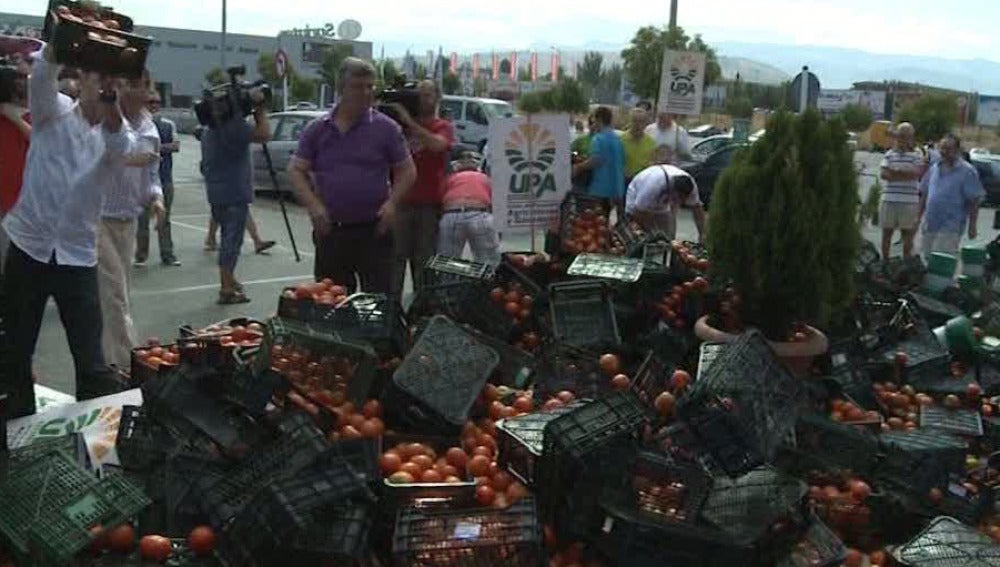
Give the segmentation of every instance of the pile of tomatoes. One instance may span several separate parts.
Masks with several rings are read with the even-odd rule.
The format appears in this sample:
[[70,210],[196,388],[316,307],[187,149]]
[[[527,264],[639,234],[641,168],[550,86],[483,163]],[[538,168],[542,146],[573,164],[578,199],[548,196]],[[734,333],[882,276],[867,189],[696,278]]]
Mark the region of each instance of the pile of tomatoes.
[[[99,525],[90,530],[91,536],[90,550],[95,556],[107,552],[124,555],[129,555],[134,551],[136,544],[136,532],[131,524],[123,524],[109,530]],[[161,535],[143,535],[139,542],[139,555],[143,561],[162,563],[168,560],[175,552],[174,546],[169,538]],[[195,557],[206,557],[212,555],[216,546],[217,536],[210,526],[197,526],[191,530],[186,539],[187,548]]]
[[347,296],[347,287],[335,284],[330,278],[325,278],[317,282],[306,282],[299,284],[295,287],[287,288],[282,292],[282,298],[293,300],[301,300],[312,301],[319,305],[335,307],[343,303]]
[[[530,320],[535,304],[535,298],[530,294],[525,292],[524,288],[518,281],[499,284],[490,291],[490,299],[496,305],[502,307],[503,311],[516,323],[520,325]],[[521,346],[528,350],[535,350],[540,344],[541,340],[536,332],[530,331],[525,333],[520,340]]]
[[257,322],[250,322],[245,325],[214,324],[194,332],[193,339],[203,339],[218,340],[222,346],[255,347],[261,344],[264,332],[263,325]]
[[151,338],[147,340],[145,345],[132,351],[134,361],[152,369],[157,370],[162,366],[176,366],[180,361],[180,356],[178,347],[174,344],[163,346],[159,345],[159,340],[155,338]]
[[880,427],[882,420],[881,414],[874,410],[866,411],[851,401],[840,399],[833,399],[830,404],[830,418],[834,421],[841,422],[849,425],[872,426],[876,426]]
[[685,266],[702,274],[707,273],[710,267],[710,263],[705,254],[704,247],[691,242],[674,240],[671,244],[673,255]]
[[284,377],[295,386],[306,393],[311,393],[323,391],[345,394],[351,381],[354,379],[358,364],[349,357],[326,354],[317,354],[300,345],[279,345],[271,346],[270,356],[271,369]]
[[582,211],[566,219],[566,224],[563,228],[563,249],[570,254],[586,252],[592,253],[605,252],[622,256],[625,252],[624,247],[613,238],[609,226],[607,213],[600,208],[594,207]]
[[[700,299],[709,288],[709,281],[704,276],[697,276],[680,285],[675,285],[668,294],[664,295],[660,302],[656,305],[662,320],[666,323],[676,328],[681,329],[694,322],[685,319],[685,313],[690,312],[689,305],[690,301]],[[704,308],[704,303],[700,301],[695,309],[695,317],[701,316]]]

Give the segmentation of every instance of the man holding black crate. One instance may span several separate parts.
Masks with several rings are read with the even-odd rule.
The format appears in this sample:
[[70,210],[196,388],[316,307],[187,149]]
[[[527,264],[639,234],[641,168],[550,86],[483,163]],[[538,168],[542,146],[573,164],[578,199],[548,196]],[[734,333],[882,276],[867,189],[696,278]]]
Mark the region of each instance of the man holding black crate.
[[104,359],[101,348],[102,319],[97,282],[97,232],[104,196],[95,178],[110,161],[123,160],[131,150],[130,136],[118,106],[114,80],[87,72],[81,77],[79,99],[75,101],[58,92],[59,65],[55,62],[52,48],[36,53],[29,82],[29,108],[32,118],[32,134],[19,201],[5,217],[3,225],[11,242],[5,265],[3,287],[7,356],[0,371],[0,391],[7,393],[8,418],[35,413],[31,363],[48,297],[54,297],[65,330],[76,371],[76,398],[83,400],[117,391],[115,380]]

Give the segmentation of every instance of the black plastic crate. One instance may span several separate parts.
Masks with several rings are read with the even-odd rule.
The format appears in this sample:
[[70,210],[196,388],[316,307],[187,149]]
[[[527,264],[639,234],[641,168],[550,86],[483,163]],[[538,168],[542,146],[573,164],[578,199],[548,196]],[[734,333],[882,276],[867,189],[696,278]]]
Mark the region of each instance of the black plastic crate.
[[721,567],[770,565],[768,558],[760,554],[755,546],[742,544],[714,526],[703,524],[669,523],[657,522],[636,513],[634,509],[616,502],[609,501],[602,504],[603,519],[601,528],[595,539],[596,546],[607,560],[608,567]]
[[700,521],[700,513],[712,487],[713,479],[705,469],[697,464],[675,459],[667,455],[644,451],[638,453],[627,472],[623,486],[610,488],[604,498],[616,499],[620,505],[633,508],[637,514],[655,522],[696,524]]
[[170,456],[162,466],[149,476],[146,483],[147,491],[157,504],[153,509],[160,517],[150,518],[157,527],[165,525],[165,533],[174,537],[185,537],[195,526],[208,524],[208,516],[204,508],[203,493],[199,487],[223,479],[228,470],[224,463],[193,454],[183,453]]
[[147,470],[163,461],[172,449],[176,448],[179,441],[173,438],[170,432],[145,415],[141,407],[125,405],[122,409],[116,440],[116,451],[121,465],[127,469],[134,470]]
[[678,415],[688,426],[722,469],[732,476],[738,475],[772,459],[778,447],[790,433],[808,401],[808,393],[803,382],[790,374],[782,362],[777,359],[762,334],[757,331],[749,331],[727,346],[696,381],[678,405]]
[[[501,274],[514,272],[509,276],[523,283],[530,282],[532,287],[537,289],[540,294],[559,276],[557,272],[560,264],[546,255],[533,252],[515,252],[502,252],[501,261],[496,270],[498,277],[508,277]],[[526,262],[515,261],[515,257],[525,256]]]
[[795,427],[795,445],[801,451],[807,452],[818,461],[830,467],[839,467],[852,470],[861,475],[867,477],[873,473],[878,465],[881,449],[878,437],[863,426],[849,425],[833,420],[824,415],[816,414],[807,414],[800,417]]
[[278,556],[289,565],[317,565],[327,561],[347,563],[363,561],[369,553],[369,538],[374,518],[372,507],[368,504],[346,504],[325,508],[314,513],[311,524],[303,530],[299,530],[291,536],[289,543],[281,547]]
[[343,303],[328,311],[316,321],[321,328],[327,328],[335,332],[348,341],[358,341],[370,343],[378,354],[393,355],[402,355],[407,349],[407,322],[403,314],[402,306],[396,301],[384,294],[375,294],[359,293],[347,297]]
[[547,423],[543,431],[543,452],[537,463],[535,479],[542,512],[548,521],[554,521],[557,531],[565,537],[586,537],[597,524],[599,489],[623,480],[620,469],[634,454],[639,431],[647,419],[643,408],[632,392],[623,392],[590,402]]
[[290,414],[279,427],[282,434],[269,445],[258,448],[236,467],[228,471],[224,477],[199,480],[198,487],[203,496],[203,505],[213,525],[222,526],[242,511],[255,493],[272,481],[294,474],[310,465],[326,452],[328,445],[322,432],[314,426],[308,418],[300,414]]
[[778,561],[775,567],[838,567],[846,556],[846,549],[843,543],[819,518],[812,517],[804,538],[795,544],[790,554]]
[[544,346],[539,357],[534,386],[534,397],[539,405],[564,390],[574,393],[577,398],[594,398],[603,396],[611,391],[610,378],[603,373],[599,366],[600,355],[595,352],[558,342],[554,342]]
[[[88,462],[87,450],[80,433],[74,433],[57,437],[36,439],[31,444],[20,447],[10,449],[6,453],[0,449],[0,479],[5,474],[16,474],[16,471],[53,452],[58,451],[68,456],[81,467],[86,467]],[[6,424],[0,416],[0,425],[2,432],[6,432]],[[2,400],[0,400],[0,411],[2,411]]]
[[577,255],[567,270],[567,275],[579,278],[609,280],[617,284],[634,284],[639,281],[643,274],[644,262],[640,259],[605,254],[584,253]]
[[281,318],[290,320],[309,321],[315,320],[316,316],[315,313],[318,307],[312,297],[300,298],[294,296],[296,288],[292,287],[285,287],[279,297],[279,301],[276,315]]
[[537,462],[544,449],[544,429],[549,422],[584,405],[587,401],[580,400],[554,409],[536,412],[517,417],[496,421],[498,452],[497,462],[529,487],[534,485]]
[[435,255],[428,260],[423,269],[423,279],[425,285],[437,285],[445,283],[462,282],[488,282],[493,276],[494,268],[488,264],[440,255]]
[[525,350],[509,344],[497,338],[466,325],[462,328],[467,332],[477,341],[494,350],[499,355],[499,361],[492,375],[491,382],[498,385],[504,385],[520,389],[526,388],[535,372],[539,362],[537,358]]
[[951,474],[964,474],[968,446],[965,442],[946,433],[926,429],[918,430],[908,432],[892,431],[881,433],[880,440],[885,456],[876,471],[876,480],[925,496],[931,488],[946,487]]
[[921,406],[920,415],[920,427],[940,430],[964,437],[979,437],[985,434],[981,414],[976,410],[955,409],[953,410],[939,406]]
[[504,302],[495,302],[491,296],[492,285],[490,281],[458,281],[424,286],[417,291],[407,313],[408,320],[412,322],[439,315],[445,316],[456,322],[472,326],[485,333],[505,341],[513,342],[529,330],[537,330],[540,326],[537,315],[537,306],[522,319],[521,314],[514,315],[506,312]]
[[961,308],[951,304],[920,293],[912,292],[906,297],[916,309],[920,316],[932,327],[937,327],[945,325],[948,321],[956,317],[962,316],[965,314]]
[[[379,510],[381,515],[392,514],[407,506],[416,505],[455,508],[466,507],[474,503],[477,483],[465,470],[458,472],[461,482],[453,483],[442,482],[434,483],[413,482],[408,484],[400,483],[391,483],[388,478],[382,478],[379,488],[381,496]],[[462,446],[458,437],[402,434],[391,435],[387,434],[382,439],[382,453],[393,448],[412,443],[419,443],[430,447],[437,457],[444,456],[449,448]]]
[[499,362],[499,355],[487,346],[480,343],[446,317],[436,316],[429,323],[394,375],[385,402],[388,417],[420,429],[425,433],[455,433],[463,425],[482,389]]
[[[259,375],[263,375],[270,368],[285,377],[292,385],[300,387],[312,377],[318,379],[318,388],[333,391],[342,390],[349,401],[360,407],[366,401],[375,380],[377,357],[373,349],[367,345],[345,341],[315,325],[275,317],[268,321],[265,336],[262,355],[256,360],[254,370]],[[299,354],[303,359],[302,368],[293,368],[289,360]],[[306,376],[312,362],[317,364],[313,376]],[[292,372],[297,370],[302,376],[301,380],[294,380]]]
[[[528,267],[522,268],[518,268],[509,260],[510,254],[505,254],[504,259],[496,268],[494,274],[494,283],[506,286],[514,286],[519,291],[524,294],[532,296],[536,302],[543,302],[545,298],[545,288],[534,278],[530,277],[522,270],[528,270]],[[548,264],[543,264],[544,271],[548,271]]]
[[1000,563],[1000,547],[987,536],[978,532],[972,527],[963,524],[953,518],[941,517],[934,520],[919,534],[912,540],[896,549],[893,555],[900,562],[911,567],[994,567]]
[[612,346],[622,344],[612,301],[610,287],[599,281],[575,281],[550,285],[549,289],[550,309],[554,340],[582,348]]
[[443,511],[437,510],[430,511],[415,507],[407,508],[401,511],[396,521],[392,546],[394,567],[420,567],[432,565],[460,565],[470,567],[521,567],[539,565],[544,559],[542,527],[536,512],[534,498],[527,497],[505,509],[482,509]]
[[871,242],[865,239],[861,239],[855,260],[855,269],[856,275],[866,278],[870,278],[880,266],[881,260],[878,248]]
[[651,415],[655,415],[654,402],[660,394],[670,391],[670,383],[674,369],[673,365],[666,364],[656,355],[651,350],[643,360],[631,381],[631,389],[637,397],[647,408]]
[[882,363],[896,365],[896,353],[903,352],[907,355],[906,365],[902,368],[902,378],[904,383],[912,385],[919,390],[926,384],[932,383],[947,375],[950,361],[950,355],[948,351],[938,340],[932,331],[923,320],[918,320],[906,333],[905,337],[900,342],[881,351],[877,357]]
[[735,479],[724,477],[716,478],[702,509],[702,518],[741,542],[765,542],[766,547],[780,549],[798,540],[807,522],[805,499],[808,487],[801,481],[770,468],[759,468]]

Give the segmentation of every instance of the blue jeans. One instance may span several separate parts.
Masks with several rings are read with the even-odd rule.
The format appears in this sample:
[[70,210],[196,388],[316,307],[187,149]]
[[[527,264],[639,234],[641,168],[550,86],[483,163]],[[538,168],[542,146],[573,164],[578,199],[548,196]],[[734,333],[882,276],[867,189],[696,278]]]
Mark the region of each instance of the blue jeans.
[[217,205],[211,205],[211,213],[213,220],[220,226],[220,243],[218,257],[218,265],[230,272],[234,272],[243,242],[246,223],[248,217],[249,205],[245,204]]

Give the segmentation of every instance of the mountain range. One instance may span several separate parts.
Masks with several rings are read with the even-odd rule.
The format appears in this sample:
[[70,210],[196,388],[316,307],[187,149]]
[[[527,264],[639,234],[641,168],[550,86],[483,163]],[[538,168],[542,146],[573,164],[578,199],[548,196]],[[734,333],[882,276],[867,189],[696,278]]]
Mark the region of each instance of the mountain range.
[[[737,42],[713,42],[718,55],[724,78],[734,78],[738,71],[744,80],[773,84],[790,79],[806,65],[817,75],[823,88],[845,89],[860,81],[888,81],[895,80],[987,94],[1000,94],[1000,62],[983,58],[961,59],[900,54],[874,53],[858,49],[803,45]],[[586,51],[598,51],[605,55],[605,65],[620,63],[620,52],[625,45],[600,41],[589,41],[577,46],[560,46],[561,62],[567,69],[581,60]],[[518,52],[519,65],[526,65],[531,50],[538,51],[540,72],[548,73],[550,45],[538,43]],[[491,50],[479,50],[483,68],[489,65]],[[501,57],[509,57],[509,52],[501,52]]]

